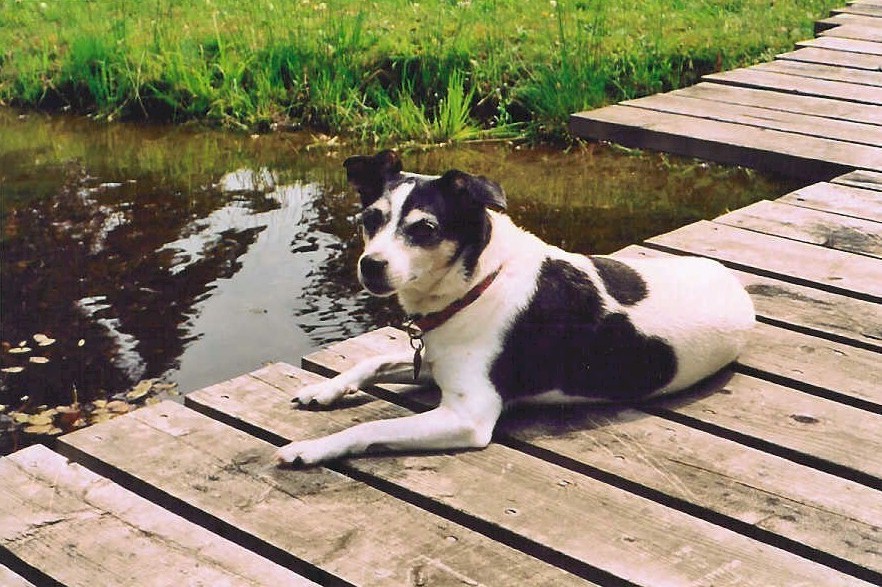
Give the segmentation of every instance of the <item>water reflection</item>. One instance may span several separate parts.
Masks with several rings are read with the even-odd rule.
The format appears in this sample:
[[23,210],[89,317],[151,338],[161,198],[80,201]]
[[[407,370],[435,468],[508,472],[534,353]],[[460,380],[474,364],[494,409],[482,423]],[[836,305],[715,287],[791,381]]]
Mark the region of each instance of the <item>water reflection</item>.
[[[94,124],[84,119],[17,114],[0,108],[0,221],[3,225],[0,264],[0,336],[3,368],[23,367],[22,372],[0,374],[0,404],[15,404],[26,393],[34,405],[68,403],[75,385],[82,401],[124,389],[140,378],[166,376],[188,391],[256,368],[268,360],[294,361],[317,346],[400,319],[394,304],[366,296],[355,281],[353,268],[361,245],[355,233],[356,198],[346,188],[340,162],[352,152],[309,148],[310,136],[277,135],[254,137],[180,127]],[[653,234],[782,192],[788,187],[749,172],[649,156],[635,156],[596,146],[568,153],[485,145],[405,154],[407,169],[435,173],[455,166],[500,180],[508,192],[514,219],[549,241],[582,252],[607,252]],[[32,335],[45,334],[57,342],[40,348]],[[31,351],[10,353],[22,343]],[[31,363],[33,356],[49,359],[46,363]]]

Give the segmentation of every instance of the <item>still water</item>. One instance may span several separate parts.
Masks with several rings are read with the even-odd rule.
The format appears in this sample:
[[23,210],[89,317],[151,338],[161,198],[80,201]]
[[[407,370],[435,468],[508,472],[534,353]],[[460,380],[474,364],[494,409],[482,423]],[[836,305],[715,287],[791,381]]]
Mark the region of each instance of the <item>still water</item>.
[[[250,371],[269,361],[298,362],[300,356],[320,346],[402,318],[393,303],[364,295],[353,275],[361,240],[356,237],[357,197],[347,189],[341,161],[360,150],[305,133],[252,136],[190,127],[97,123],[83,118],[26,114],[0,108],[0,340],[3,372],[0,376],[0,404],[15,404],[25,394],[33,404],[70,404],[75,386],[81,402],[124,390],[142,378],[162,377],[189,391]],[[404,151],[405,169],[433,174],[454,167],[493,178],[505,187],[514,220],[551,242],[579,252],[605,253],[690,222],[784,193],[791,185],[753,172],[594,144],[570,150],[519,148],[506,143]]]

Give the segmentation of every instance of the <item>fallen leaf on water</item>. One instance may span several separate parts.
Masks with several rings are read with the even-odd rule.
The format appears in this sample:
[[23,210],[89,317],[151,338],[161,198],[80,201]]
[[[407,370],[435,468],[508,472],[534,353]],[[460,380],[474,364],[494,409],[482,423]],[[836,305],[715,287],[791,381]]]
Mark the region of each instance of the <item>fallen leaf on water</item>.
[[114,400],[106,404],[106,409],[112,412],[121,413],[125,413],[130,411],[130,405],[123,401],[119,400]]
[[52,416],[44,413],[36,414],[30,415],[27,421],[30,425],[35,426],[39,426],[50,425],[54,422]]
[[32,348],[21,345],[18,347],[12,348],[7,351],[11,354],[20,354],[29,352],[33,349],[30,349]]
[[23,413],[19,412],[12,412],[13,422],[20,424],[27,422],[29,422],[30,418],[30,414]]
[[23,429],[23,433],[37,435],[57,435],[63,433],[62,429],[55,426],[50,423],[45,425],[33,425],[27,426]]
[[29,362],[37,364],[45,364],[49,362],[49,359],[45,357],[34,356],[29,358]]
[[56,342],[56,339],[51,338],[44,334],[40,333],[32,335],[34,340],[40,346],[48,346]]
[[155,382],[155,379],[149,379],[141,381],[130,391],[125,394],[126,399],[132,401],[138,400],[146,396],[151,390]]
[[14,366],[16,367],[10,367],[4,368],[3,367],[2,372],[9,373],[18,373],[22,372],[25,368],[18,366]]

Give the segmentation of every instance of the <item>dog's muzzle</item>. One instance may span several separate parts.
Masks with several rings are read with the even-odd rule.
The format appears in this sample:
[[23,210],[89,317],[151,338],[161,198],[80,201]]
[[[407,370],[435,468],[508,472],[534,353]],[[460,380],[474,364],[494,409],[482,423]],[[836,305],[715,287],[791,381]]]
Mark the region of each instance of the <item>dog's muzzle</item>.
[[387,273],[389,263],[384,259],[371,256],[362,256],[359,262],[359,279],[363,286],[372,294],[380,296],[388,295],[392,293],[393,289],[389,283]]

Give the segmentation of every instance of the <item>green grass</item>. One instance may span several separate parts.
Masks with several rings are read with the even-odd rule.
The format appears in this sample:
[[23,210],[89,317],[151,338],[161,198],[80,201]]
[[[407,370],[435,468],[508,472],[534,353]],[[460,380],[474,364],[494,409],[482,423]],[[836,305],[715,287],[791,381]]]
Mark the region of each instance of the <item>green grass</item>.
[[367,142],[412,141],[426,143],[517,136],[544,139],[566,139],[566,120],[571,112],[691,83],[704,73],[767,59],[812,35],[812,24],[843,0],[542,0],[421,0],[335,0],[142,0],[0,0],[0,103],[49,109],[69,108],[109,119],[198,120],[261,131],[276,123],[302,125],[333,134],[342,133]]

